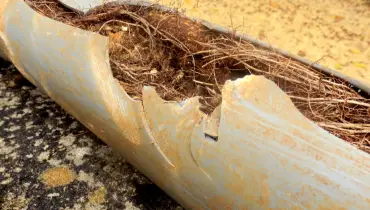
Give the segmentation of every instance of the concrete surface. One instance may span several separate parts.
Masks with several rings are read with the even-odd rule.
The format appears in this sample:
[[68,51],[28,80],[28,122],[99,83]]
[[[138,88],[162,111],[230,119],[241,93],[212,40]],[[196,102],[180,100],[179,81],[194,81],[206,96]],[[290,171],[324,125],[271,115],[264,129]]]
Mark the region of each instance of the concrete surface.
[[0,60],[0,209],[4,210],[11,209],[123,209],[182,209],[181,207],[113,151],[55,103],[40,92],[30,83],[10,64]]

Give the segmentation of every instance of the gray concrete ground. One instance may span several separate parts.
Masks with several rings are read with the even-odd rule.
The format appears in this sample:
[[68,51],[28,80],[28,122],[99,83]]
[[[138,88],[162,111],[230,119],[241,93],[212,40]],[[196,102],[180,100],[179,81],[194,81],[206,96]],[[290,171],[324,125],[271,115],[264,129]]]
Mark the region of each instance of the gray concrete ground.
[[4,210],[9,209],[122,209],[182,209],[179,205],[128,163],[120,157],[99,139],[47,97],[40,92],[30,83],[10,64],[0,60],[0,209]]

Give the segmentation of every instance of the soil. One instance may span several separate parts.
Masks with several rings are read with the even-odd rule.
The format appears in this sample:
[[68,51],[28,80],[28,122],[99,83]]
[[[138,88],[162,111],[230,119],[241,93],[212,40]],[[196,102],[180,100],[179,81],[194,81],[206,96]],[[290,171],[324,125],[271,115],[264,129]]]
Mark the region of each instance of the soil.
[[140,100],[143,86],[147,85],[154,86],[160,96],[166,100],[180,101],[193,96],[201,96],[202,110],[209,115],[221,102],[221,96],[220,91],[225,81],[249,74],[263,75],[267,78],[272,80],[288,94],[298,109],[307,117],[325,129],[347,141],[351,142],[366,151],[370,151],[370,143],[363,140],[370,139],[370,100],[362,96],[346,82],[335,77],[323,74],[305,65],[270,51],[259,48],[245,41],[233,39],[232,35],[221,34],[212,31],[198,23],[190,20],[176,13],[169,13],[150,8],[110,4],[95,9],[84,16],[75,13],[64,7],[56,1],[27,0],[30,6],[39,12],[49,17],[73,26],[99,33],[110,38],[109,52],[113,75],[121,84],[129,95],[135,99]]

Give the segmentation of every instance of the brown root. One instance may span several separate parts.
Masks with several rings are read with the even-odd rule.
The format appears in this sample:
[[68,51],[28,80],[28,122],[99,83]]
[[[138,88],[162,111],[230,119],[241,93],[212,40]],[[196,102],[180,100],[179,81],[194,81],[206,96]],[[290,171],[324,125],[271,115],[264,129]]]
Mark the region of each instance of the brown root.
[[37,11],[46,16],[73,26],[96,32],[109,37],[110,41],[109,50],[111,65],[114,77],[119,81],[129,95],[140,101],[143,85],[154,86],[161,97],[167,100],[180,101],[193,96],[201,96],[202,111],[209,113],[221,103],[221,89],[226,80],[241,77],[248,74],[263,75],[274,82],[289,95],[296,107],[307,117],[331,133],[355,145],[365,151],[370,152],[370,100],[360,95],[346,82],[333,76],[329,76],[301,63],[290,59],[274,52],[257,47],[243,40],[235,40],[231,36],[214,32],[200,24],[175,13],[159,11],[153,8],[145,8],[134,6],[120,5],[106,5],[95,9],[84,16],[75,13],[64,7],[55,0],[44,1],[40,0],[25,0],[29,5]]

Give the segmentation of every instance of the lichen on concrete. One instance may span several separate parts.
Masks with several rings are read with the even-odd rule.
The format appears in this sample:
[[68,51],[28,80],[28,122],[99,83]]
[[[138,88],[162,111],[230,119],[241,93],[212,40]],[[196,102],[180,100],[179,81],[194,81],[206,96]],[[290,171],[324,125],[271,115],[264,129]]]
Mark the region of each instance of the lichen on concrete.
[[76,175],[74,171],[66,167],[54,167],[56,168],[52,168],[48,169],[42,173],[40,178],[41,178],[43,183],[48,187],[55,187],[67,185],[74,181],[76,177]]

